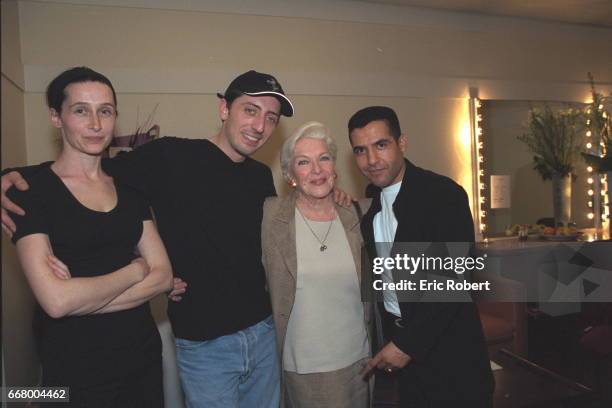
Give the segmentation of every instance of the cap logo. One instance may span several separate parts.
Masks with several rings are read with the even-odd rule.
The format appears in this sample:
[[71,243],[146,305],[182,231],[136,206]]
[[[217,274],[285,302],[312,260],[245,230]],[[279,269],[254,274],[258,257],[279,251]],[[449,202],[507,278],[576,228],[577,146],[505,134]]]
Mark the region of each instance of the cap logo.
[[280,89],[277,83],[274,78],[270,78],[266,80],[266,83],[271,86],[272,90],[276,92],[278,92]]

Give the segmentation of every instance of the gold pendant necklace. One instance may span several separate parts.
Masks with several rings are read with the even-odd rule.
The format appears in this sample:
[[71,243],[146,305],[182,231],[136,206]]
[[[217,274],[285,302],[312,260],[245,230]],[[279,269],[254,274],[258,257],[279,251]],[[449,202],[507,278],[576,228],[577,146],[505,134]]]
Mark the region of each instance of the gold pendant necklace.
[[335,219],[335,217],[329,222],[329,226],[327,231],[323,239],[324,240],[321,240],[311,227],[307,220],[299,209],[297,209],[307,227],[311,233],[319,243],[320,245],[320,250],[321,252],[325,251],[328,247],[325,243],[331,230],[331,228]]

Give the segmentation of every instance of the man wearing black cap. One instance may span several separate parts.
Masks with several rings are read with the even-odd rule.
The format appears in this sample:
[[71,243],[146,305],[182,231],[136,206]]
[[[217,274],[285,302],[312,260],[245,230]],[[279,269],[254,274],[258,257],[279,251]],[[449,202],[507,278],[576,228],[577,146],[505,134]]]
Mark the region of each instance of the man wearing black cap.
[[[176,302],[169,302],[168,312],[176,339],[177,360],[187,407],[265,407],[276,408],[279,403],[279,372],[270,302],[265,287],[265,276],[261,262],[261,241],[260,232],[264,199],[275,194],[271,171],[267,166],[250,158],[268,139],[275,129],[281,116],[293,116],[293,107],[277,80],[271,75],[250,71],[234,79],[223,95],[219,94],[219,116],[222,122],[220,131],[209,140],[164,137],[104,163],[105,170],[120,181],[140,190],[149,200],[154,211],[160,234],[167,248],[176,277],[189,284],[188,290],[175,290],[172,294]],[[4,194],[9,185],[25,183],[16,172],[3,176],[3,208],[6,205]],[[4,230],[14,230],[14,225],[3,209],[2,220]],[[37,166],[21,170],[25,174],[37,171]]]
[[[260,148],[266,141],[276,126],[281,115],[293,116],[293,106],[274,77],[254,71],[250,71],[241,75],[232,81],[224,94],[216,94],[220,99],[220,116],[223,123],[221,131],[211,140],[234,161],[240,162]],[[230,110],[234,105],[235,101],[240,108],[231,110],[237,115],[230,116]]]

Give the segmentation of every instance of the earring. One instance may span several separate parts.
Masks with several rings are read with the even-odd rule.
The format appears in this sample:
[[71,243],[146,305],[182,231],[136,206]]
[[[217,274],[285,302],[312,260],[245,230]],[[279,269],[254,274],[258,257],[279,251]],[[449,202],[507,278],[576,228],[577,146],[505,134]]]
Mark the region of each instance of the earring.
[[289,183],[292,188],[295,188],[297,185],[297,183],[293,178]]

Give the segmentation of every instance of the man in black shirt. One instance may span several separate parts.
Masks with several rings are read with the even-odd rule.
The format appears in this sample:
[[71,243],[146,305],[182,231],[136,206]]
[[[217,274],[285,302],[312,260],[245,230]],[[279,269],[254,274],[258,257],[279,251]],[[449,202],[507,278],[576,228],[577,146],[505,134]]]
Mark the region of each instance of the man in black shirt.
[[[182,296],[182,302],[169,302],[168,312],[176,339],[176,347],[179,372],[188,407],[277,407],[279,403],[279,373],[270,302],[265,287],[265,276],[261,262],[261,239],[260,232],[264,199],[275,194],[271,171],[267,166],[249,157],[265,144],[277,126],[281,115],[293,116],[293,106],[274,77],[267,74],[250,71],[234,78],[224,94],[219,94],[219,116],[222,122],[220,131],[209,140],[165,137],[149,143],[136,150],[103,163],[106,172],[144,193],[153,208],[160,233],[169,253],[175,276],[188,283],[189,288]],[[2,227],[10,235],[15,228],[4,208],[11,209],[4,194],[9,185],[25,182],[14,172],[2,177]],[[36,166],[20,170],[26,176],[38,170]]]

